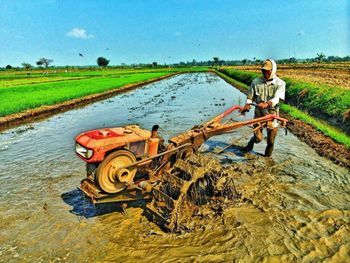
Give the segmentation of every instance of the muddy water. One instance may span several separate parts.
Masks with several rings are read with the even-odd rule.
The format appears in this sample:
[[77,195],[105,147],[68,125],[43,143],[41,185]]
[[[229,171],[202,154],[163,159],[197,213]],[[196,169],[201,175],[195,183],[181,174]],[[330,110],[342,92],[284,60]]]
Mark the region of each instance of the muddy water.
[[[273,159],[265,159],[258,155],[264,151],[265,142],[255,148],[255,153],[243,156],[234,147],[216,158],[228,173],[235,177],[235,188],[239,195],[233,200],[226,199],[221,215],[208,217],[202,228],[180,235],[164,233],[143,215],[143,204],[131,203],[126,215],[121,214],[118,206],[93,207],[76,189],[85,173],[84,164],[74,154],[74,137],[83,131],[99,127],[115,126],[136,123],[146,128],[158,123],[162,137],[168,138],[218,114],[233,104],[242,103],[246,97],[214,75],[199,73],[177,76],[113,98],[55,116],[43,121],[1,132],[0,140],[0,261],[7,262],[99,262],[118,261],[205,262],[239,261],[291,262],[295,261],[316,262],[325,260],[329,262],[348,262],[350,257],[350,189],[349,172],[320,157],[309,147],[290,134],[279,133]],[[213,138],[202,147],[203,155],[223,147],[237,138],[246,134],[247,130],[243,129],[234,133]],[[235,143],[244,145],[246,138]]]

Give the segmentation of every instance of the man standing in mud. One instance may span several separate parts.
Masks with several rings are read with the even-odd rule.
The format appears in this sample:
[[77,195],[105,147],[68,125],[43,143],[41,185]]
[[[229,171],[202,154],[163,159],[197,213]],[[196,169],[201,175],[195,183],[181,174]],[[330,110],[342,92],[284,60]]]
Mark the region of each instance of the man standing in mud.
[[[251,104],[255,104],[255,109],[254,118],[262,117],[268,114],[274,114],[279,115],[279,103],[280,99],[285,100],[285,82],[276,76],[277,66],[275,61],[271,59],[268,59],[263,62],[261,69],[262,73],[262,77],[255,78],[252,82],[247,96],[247,100],[243,110],[248,112],[251,107]],[[267,124],[267,146],[265,152],[265,157],[270,157],[274,147],[275,138],[277,134],[278,124],[276,120]],[[263,127],[257,127],[260,125],[256,125],[254,135],[250,140],[248,144],[244,149],[248,151],[252,151],[255,143],[260,143],[263,139]]]

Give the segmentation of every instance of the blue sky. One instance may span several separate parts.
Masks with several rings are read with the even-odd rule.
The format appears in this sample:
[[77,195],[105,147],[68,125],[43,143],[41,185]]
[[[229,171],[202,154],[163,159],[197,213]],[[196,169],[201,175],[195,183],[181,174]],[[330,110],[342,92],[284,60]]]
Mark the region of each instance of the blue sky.
[[95,65],[97,57],[103,56],[111,60],[110,65],[119,65],[123,63],[175,63],[180,61],[209,60],[216,56],[221,59],[232,60],[247,58],[251,59],[255,58],[263,59],[268,57],[276,59],[293,57],[302,58],[316,57],[316,53],[322,52],[327,55],[345,56],[350,54],[350,0],[269,0],[249,0],[239,1],[230,0],[114,0],[0,0],[0,68],[7,65],[18,66],[24,61],[33,65],[41,57],[53,59],[53,65]]

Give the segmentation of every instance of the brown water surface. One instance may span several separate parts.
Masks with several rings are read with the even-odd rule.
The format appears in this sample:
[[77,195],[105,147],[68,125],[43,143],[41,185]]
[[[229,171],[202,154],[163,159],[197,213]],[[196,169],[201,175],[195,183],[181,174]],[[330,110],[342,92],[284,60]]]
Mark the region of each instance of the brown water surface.
[[[255,154],[243,156],[234,148],[229,149],[219,156],[213,156],[208,153],[226,145],[247,132],[247,128],[210,139],[201,149],[204,155],[217,160],[223,171],[233,178],[237,197],[224,200],[222,213],[214,215],[210,210],[204,218],[202,227],[181,235],[164,233],[144,216],[143,204],[130,203],[126,215],[120,213],[121,209],[116,205],[92,206],[76,188],[85,174],[84,163],[74,154],[74,137],[80,132],[101,127],[120,126],[135,123],[149,129],[155,124],[160,125],[160,134],[167,139],[222,112],[230,106],[244,102],[246,97],[216,76],[209,74],[198,73],[181,75],[75,110],[54,116],[43,121],[1,132],[0,140],[0,262],[106,262],[110,261],[203,262],[237,261],[242,262],[321,262],[348,262],[350,257],[350,192],[349,171],[318,156],[314,151],[291,134],[286,135],[280,130],[272,159],[265,159],[258,154],[264,152],[265,142],[255,147]],[[235,144],[245,144],[249,136]]]

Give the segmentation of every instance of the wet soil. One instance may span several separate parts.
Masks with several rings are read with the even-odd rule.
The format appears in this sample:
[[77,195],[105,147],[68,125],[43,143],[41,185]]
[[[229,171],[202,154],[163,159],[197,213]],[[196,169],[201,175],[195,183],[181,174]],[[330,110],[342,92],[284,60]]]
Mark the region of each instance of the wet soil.
[[203,261],[212,259],[225,261],[236,260],[244,262],[258,261],[269,262],[317,262],[321,261],[334,262],[346,262],[350,255],[350,213],[348,205],[338,207],[346,198],[349,189],[346,185],[349,179],[345,174],[337,179],[335,183],[329,171],[324,171],[313,175],[300,171],[295,174],[297,166],[292,158],[277,162],[272,159],[254,155],[246,156],[248,160],[242,163],[227,163],[222,160],[213,158],[212,154],[202,154],[198,156],[190,156],[196,163],[200,162],[204,165],[210,164],[211,169],[207,173],[212,179],[215,196],[208,197],[206,205],[197,206],[198,211],[186,222],[185,227],[194,231],[204,233],[208,230],[219,234],[214,237],[220,239],[222,234],[227,237],[214,250],[226,251],[225,256],[217,253],[215,258],[211,253],[204,253]]
[[329,137],[318,131],[312,126],[301,121],[293,118],[289,115],[285,113],[281,115],[286,118],[290,121],[290,125],[288,125],[288,129],[302,141],[306,143],[316,151],[319,155],[327,158],[336,164],[343,166],[350,170],[350,150],[347,146],[338,143],[333,140]]
[[[261,157],[266,145],[265,141],[255,146],[251,154],[242,154],[239,146],[244,146],[251,136],[249,128],[243,128],[230,133],[211,138],[200,149],[202,161],[209,164],[227,179],[226,189],[234,189],[235,195],[221,195],[211,203],[199,207],[198,214],[192,218],[195,223],[192,231],[179,234],[165,233],[145,216],[145,203],[128,203],[127,215],[122,213],[121,207],[115,204],[94,206],[76,188],[85,175],[85,164],[74,154],[74,137],[84,131],[101,127],[121,126],[135,123],[149,129],[155,124],[160,125],[159,132],[166,140],[224,111],[233,104],[243,104],[245,96],[216,76],[208,73],[179,75],[87,106],[62,113],[40,121],[0,132],[0,230],[0,261],[7,262],[121,262],[149,261],[164,262],[253,262],[321,262],[345,262],[350,256],[350,179],[348,170],[320,156],[311,148],[292,134],[284,135],[283,131],[279,132],[275,149],[272,158]],[[218,155],[212,153],[232,143],[237,144]],[[240,116],[234,119],[239,120],[252,117],[250,112],[246,117]]]

